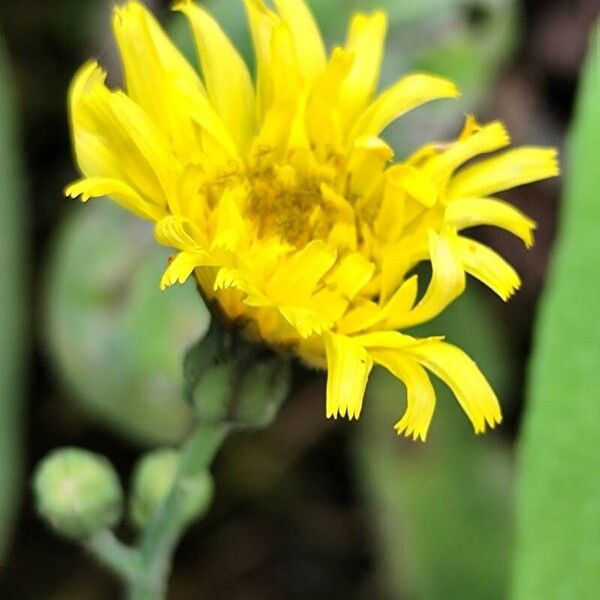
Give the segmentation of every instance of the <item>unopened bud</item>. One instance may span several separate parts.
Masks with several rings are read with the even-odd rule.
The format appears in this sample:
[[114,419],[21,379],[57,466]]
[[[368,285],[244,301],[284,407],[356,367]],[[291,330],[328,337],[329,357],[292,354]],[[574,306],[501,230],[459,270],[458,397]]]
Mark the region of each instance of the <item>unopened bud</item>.
[[43,459],[38,466],[34,475],[34,489],[36,498],[37,510],[59,534],[78,539],[86,538],[106,528],[113,528],[121,518],[123,503],[123,493],[116,471],[106,458],[88,451],[76,448],[63,448],[55,451]]
[[[132,521],[138,528],[144,529],[159,506],[164,502],[171,490],[175,481],[179,464],[180,453],[171,449],[161,449],[152,452],[143,457],[136,466],[133,474],[129,510],[129,514]],[[190,522],[202,514],[212,500],[213,486],[211,474],[207,471],[177,482],[179,483],[184,500],[180,510],[181,518],[184,523]]]

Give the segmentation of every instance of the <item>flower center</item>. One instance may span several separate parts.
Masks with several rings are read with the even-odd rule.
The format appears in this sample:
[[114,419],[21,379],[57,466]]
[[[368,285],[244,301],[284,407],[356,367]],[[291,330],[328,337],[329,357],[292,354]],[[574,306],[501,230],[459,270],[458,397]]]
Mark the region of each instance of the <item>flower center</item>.
[[281,166],[275,165],[263,170],[251,173],[248,178],[250,189],[247,206],[247,215],[257,223],[259,237],[277,235],[287,242],[299,247],[314,239],[326,239],[335,222],[335,215],[328,208],[322,190],[322,184],[331,184],[331,178],[302,174],[290,164]]

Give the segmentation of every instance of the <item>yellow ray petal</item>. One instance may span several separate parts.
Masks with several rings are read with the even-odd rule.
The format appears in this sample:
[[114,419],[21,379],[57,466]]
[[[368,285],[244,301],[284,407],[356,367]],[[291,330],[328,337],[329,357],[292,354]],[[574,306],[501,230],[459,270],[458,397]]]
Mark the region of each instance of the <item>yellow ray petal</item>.
[[273,26],[271,41],[269,74],[271,90],[269,104],[265,109],[263,121],[258,138],[253,143],[253,155],[265,149],[284,151],[291,136],[295,139],[302,138],[302,133],[297,117],[304,112],[303,102],[305,97],[302,92],[301,78],[296,54],[290,29],[286,22],[281,21]]
[[298,301],[310,297],[316,285],[334,265],[336,258],[336,252],[320,241],[312,241],[301,250],[282,262],[267,285],[267,295],[280,305],[296,305]]
[[218,204],[212,214],[210,219],[211,239],[211,249],[221,248],[234,251],[238,249],[240,245],[247,243],[248,237],[248,221],[243,218],[239,203],[243,200],[245,192],[242,188],[228,188],[220,199]]
[[376,303],[369,300],[362,300],[357,303],[348,311],[344,315],[336,325],[336,331],[341,334],[348,335],[363,331],[369,328],[373,323],[377,323],[381,317],[381,307]]
[[175,9],[184,13],[188,19],[192,28],[210,101],[216,109],[242,154],[248,150],[252,137],[255,133],[257,124],[256,105],[253,86],[249,72],[243,60],[213,17],[205,10],[190,0],[185,0],[175,5]]
[[399,314],[389,318],[398,328],[412,326],[429,320],[436,316],[463,292],[465,287],[465,280],[464,271],[460,259],[454,246],[456,235],[452,234],[439,235],[430,230],[429,235],[430,254],[432,267],[432,278],[423,297],[414,308],[403,315]]
[[505,190],[529,183],[557,176],[559,172],[556,149],[552,148],[524,147],[507,151],[498,156],[481,161],[462,170],[451,180],[447,192],[447,197],[451,199],[469,197],[484,197]]
[[184,283],[192,273],[196,267],[203,266],[209,266],[215,263],[210,255],[204,252],[189,252],[185,251],[177,254],[171,261],[162,277],[160,284],[160,289],[164,290],[168,287],[177,283]]
[[533,234],[536,227],[536,223],[515,207],[501,200],[492,198],[466,198],[450,201],[445,210],[444,221],[460,230],[470,227],[481,225],[491,225],[505,229],[521,239],[527,248],[531,247],[534,241]]
[[395,320],[398,314],[403,315],[411,309],[417,297],[417,276],[412,276],[402,284],[385,304],[377,304],[370,302],[366,302],[349,311],[338,324],[337,328],[338,332],[346,334],[356,334],[360,332],[376,329],[396,329]]
[[171,215],[157,222],[155,228],[155,237],[159,244],[183,250],[197,250],[201,249],[201,245],[195,230],[194,224],[188,219]]
[[337,418],[338,414],[349,419],[359,419],[365,390],[369,375],[373,365],[373,361],[365,349],[350,338],[332,333],[325,333],[324,338],[326,351],[328,371],[327,388],[326,413],[328,418],[332,417]]
[[114,8],[113,21],[113,29],[121,54],[124,69],[128,95],[141,106],[154,114],[155,103],[164,99],[157,97],[161,90],[154,88],[153,84],[165,85],[165,81],[160,78],[168,72],[188,81],[193,86],[202,89],[201,83],[194,70],[167,36],[153,15],[141,2],[131,1]]
[[272,39],[274,28],[281,20],[275,13],[267,8],[262,0],[243,0],[246,9],[254,48],[257,74],[257,96],[259,117],[261,121],[273,102],[273,85],[271,75],[271,59]]
[[408,350],[421,364],[447,384],[454,394],[473,425],[476,433],[483,433],[487,425],[492,428],[502,420],[499,403],[493,390],[474,362],[460,349],[450,344],[442,342],[413,346]]
[[104,84],[105,74],[94,61],[84,65],[75,76],[69,92],[70,117],[72,122],[73,142],[78,164],[83,174],[89,178],[118,179],[130,187],[149,204],[164,210],[175,195],[176,182],[181,168],[174,158],[167,141],[161,132],[143,110],[123,93],[109,91]]
[[324,314],[305,306],[278,306],[279,310],[286,320],[291,324],[301,337],[305,339],[314,334],[321,335],[325,330],[330,328],[332,324],[332,320],[328,315]]
[[390,146],[377,137],[371,137],[369,138],[360,138],[355,141],[349,156],[348,163],[348,171],[350,178],[350,188],[351,192],[359,197],[369,197],[371,191],[376,188],[383,174],[385,165],[393,158],[394,153]]
[[416,301],[418,292],[418,279],[417,275],[413,275],[402,283],[402,284],[386,303],[384,307],[386,316],[382,323],[385,328],[396,329],[396,319],[397,315],[402,315],[412,310]]
[[425,175],[431,178],[440,188],[446,184],[450,176],[457,168],[478,155],[492,152],[505,147],[510,143],[510,138],[504,126],[499,122],[494,122],[484,126],[478,127],[470,134],[450,145],[448,149],[439,153],[426,162],[422,168]]
[[319,29],[309,8],[303,0],[274,0],[279,13],[290,29],[301,75],[304,80],[313,80],[324,70],[326,62],[325,50]]
[[271,73],[274,89],[273,93],[275,106],[286,107],[293,107],[297,104],[301,83],[300,67],[294,45],[293,37],[291,29],[287,22],[282,21],[274,27],[271,43]]
[[339,105],[344,126],[348,125],[363,110],[374,94],[379,80],[385,39],[387,31],[387,17],[385,13],[378,11],[370,15],[357,14],[353,17],[346,40],[345,49],[353,54],[355,58],[351,69],[342,86]]
[[193,149],[198,147],[192,120],[197,120],[220,143],[229,150],[232,144],[228,133],[207,99],[199,77],[168,38],[154,17],[141,3],[131,1],[114,9],[113,28],[123,63],[128,94],[130,98],[145,110],[154,122],[170,140],[180,158],[189,158]]
[[219,269],[213,285],[213,290],[215,291],[233,288],[239,289],[246,292],[248,287],[246,284],[246,280],[243,273],[240,269],[236,269],[227,267],[223,267]]
[[339,118],[337,107],[341,86],[351,67],[354,59],[353,55],[337,47],[333,53],[324,71],[318,79],[312,90],[307,107],[307,125],[311,140],[319,147],[330,153],[332,149],[337,151],[341,146],[343,139],[342,127]]
[[370,351],[373,349],[382,349],[401,350],[424,344],[436,343],[443,338],[439,336],[424,338],[415,338],[411,336],[403,334],[397,331],[377,331],[352,337],[353,340]]
[[395,428],[399,435],[403,434],[407,437],[412,437],[414,441],[419,438],[423,441],[426,441],[427,432],[434,412],[436,399],[434,389],[427,373],[416,361],[405,356],[398,352],[386,351],[369,351],[374,361],[388,370],[405,384],[407,405],[405,413],[401,419],[396,423]]
[[[406,253],[404,240],[400,239],[401,240],[387,245],[381,264],[381,283],[379,291],[380,303],[386,303],[389,299],[398,289],[403,283],[404,278],[407,272],[414,264],[411,260],[411,256]],[[427,251],[427,245],[424,250]]]
[[156,221],[164,217],[166,213],[163,206],[154,204],[144,199],[129,186],[121,180],[105,178],[84,178],[70,184],[65,190],[65,195],[74,198],[81,196],[81,201],[86,202],[91,198],[109,196],[125,209],[145,219]]
[[348,300],[352,300],[369,281],[373,275],[376,266],[359,253],[352,253],[343,258],[338,264],[331,274],[327,278],[327,282],[328,286],[333,288]]
[[360,137],[377,136],[391,122],[413,109],[432,100],[443,98],[454,98],[458,96],[459,92],[455,84],[447,80],[423,74],[413,74],[403,78],[384,91],[362,114],[351,131],[349,138],[351,142]]
[[520,277],[513,267],[494,251],[490,248],[473,240],[458,235],[456,242],[456,247],[458,251],[466,272],[480,280],[506,302],[521,285]]
[[430,180],[419,170],[407,165],[396,165],[388,170],[390,178],[398,188],[403,190],[410,198],[429,208],[433,206],[437,201],[438,195]]

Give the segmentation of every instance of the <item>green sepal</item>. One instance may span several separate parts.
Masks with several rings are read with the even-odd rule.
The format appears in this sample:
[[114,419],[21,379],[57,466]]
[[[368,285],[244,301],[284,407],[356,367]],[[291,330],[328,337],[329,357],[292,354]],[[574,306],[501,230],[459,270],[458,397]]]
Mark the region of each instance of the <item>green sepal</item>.
[[235,332],[224,329],[214,318],[210,328],[202,340],[188,351],[184,364],[187,399],[193,407],[198,418],[205,423],[220,423],[238,427],[261,428],[269,425],[274,419],[282,403],[288,394],[291,381],[291,371],[290,358],[244,340]]

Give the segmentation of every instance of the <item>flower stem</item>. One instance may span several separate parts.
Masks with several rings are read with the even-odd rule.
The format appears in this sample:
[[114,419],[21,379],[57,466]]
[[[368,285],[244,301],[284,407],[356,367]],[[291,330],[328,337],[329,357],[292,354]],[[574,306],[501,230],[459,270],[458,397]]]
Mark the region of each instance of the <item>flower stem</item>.
[[129,581],[140,577],[141,573],[142,565],[141,555],[139,551],[124,544],[118,540],[112,531],[108,530],[103,530],[91,537],[85,544],[86,549],[97,558],[98,561],[110,570],[124,579]]
[[187,524],[183,516],[186,503],[186,481],[208,468],[231,427],[224,424],[200,424],[194,433],[183,447],[179,466],[175,481],[168,496],[153,516],[142,538],[139,548],[142,576],[129,577],[129,600],[163,600],[166,595],[167,580],[170,572],[173,552]]

